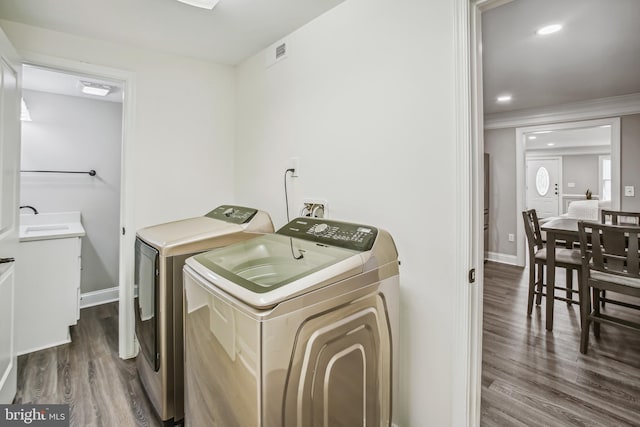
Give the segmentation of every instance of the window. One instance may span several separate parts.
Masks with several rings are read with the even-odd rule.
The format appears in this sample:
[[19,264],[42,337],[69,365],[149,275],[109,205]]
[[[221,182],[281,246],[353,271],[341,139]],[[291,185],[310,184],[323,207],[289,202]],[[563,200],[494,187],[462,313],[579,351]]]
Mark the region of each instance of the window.
[[599,156],[599,170],[600,200],[607,201],[611,201],[612,196],[611,191],[611,155],[605,156]]
[[544,196],[548,193],[550,182],[550,177],[548,171],[545,167],[540,167],[536,174],[536,189],[539,196]]

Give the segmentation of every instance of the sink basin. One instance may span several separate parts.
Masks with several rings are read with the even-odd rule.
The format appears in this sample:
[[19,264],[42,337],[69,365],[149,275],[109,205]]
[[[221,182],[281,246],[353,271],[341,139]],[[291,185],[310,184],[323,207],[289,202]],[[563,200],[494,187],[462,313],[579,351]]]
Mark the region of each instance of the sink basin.
[[24,214],[20,215],[19,237],[21,242],[28,241],[67,238],[74,237],[81,237],[85,235],[85,231],[81,223],[81,216],[80,212],[57,212],[55,213],[43,213],[35,215],[31,214]]
[[57,224],[55,225],[43,225],[27,226],[24,231],[27,233],[47,231],[56,231],[67,230],[69,229],[69,225],[63,224]]

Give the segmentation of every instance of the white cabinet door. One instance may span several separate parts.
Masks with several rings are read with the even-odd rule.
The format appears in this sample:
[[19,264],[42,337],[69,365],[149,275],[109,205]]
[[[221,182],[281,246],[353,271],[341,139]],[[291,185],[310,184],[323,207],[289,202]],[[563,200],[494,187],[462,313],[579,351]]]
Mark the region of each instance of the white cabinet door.
[[20,69],[16,53],[4,33],[0,29],[0,404],[12,403],[16,390],[17,360],[14,345],[14,325],[15,264],[12,260],[16,255],[18,240],[18,203],[20,147]]

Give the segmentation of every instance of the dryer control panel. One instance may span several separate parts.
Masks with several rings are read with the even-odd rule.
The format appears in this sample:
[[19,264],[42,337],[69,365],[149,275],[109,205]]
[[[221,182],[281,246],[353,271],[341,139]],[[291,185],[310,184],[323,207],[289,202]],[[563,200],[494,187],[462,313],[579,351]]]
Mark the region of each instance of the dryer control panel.
[[256,209],[238,206],[228,205],[221,205],[205,215],[206,217],[236,224],[244,224],[248,222],[256,215],[257,211]]
[[317,242],[323,244],[342,247],[348,249],[363,251],[367,251],[371,249],[374,243],[378,233],[377,228],[365,225],[335,221],[325,219],[304,217],[295,219],[280,229],[277,233],[288,236]]

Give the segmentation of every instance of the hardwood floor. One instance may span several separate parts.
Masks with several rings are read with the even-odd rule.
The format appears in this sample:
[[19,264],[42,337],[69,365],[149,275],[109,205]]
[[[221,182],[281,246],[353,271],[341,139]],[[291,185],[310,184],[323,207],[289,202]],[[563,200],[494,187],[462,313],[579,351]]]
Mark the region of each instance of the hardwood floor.
[[118,303],[111,303],[81,310],[81,318],[77,325],[71,328],[72,342],[67,344],[21,356],[18,360],[18,388],[14,404],[26,403],[45,404],[66,403],[70,404],[70,425],[79,427],[100,426],[108,427],[117,426],[161,426],[160,422],[156,416],[138,378],[134,359],[123,360],[118,357]]
[[[544,304],[535,307],[531,317],[526,316],[528,270],[490,262],[485,265],[481,425],[487,426],[640,426],[640,334],[606,325],[601,326],[601,336],[596,340],[591,329],[588,354],[584,355],[579,352],[580,332],[579,307],[556,300],[554,310],[554,329],[551,333],[545,330]],[[639,318],[640,313],[608,304],[605,311],[625,314]]]

